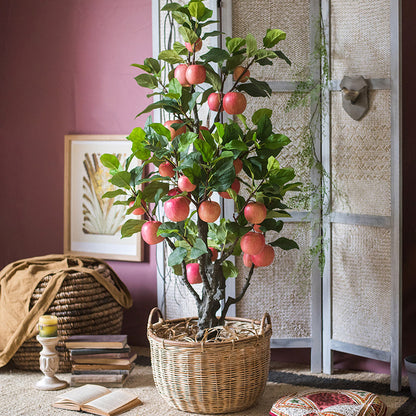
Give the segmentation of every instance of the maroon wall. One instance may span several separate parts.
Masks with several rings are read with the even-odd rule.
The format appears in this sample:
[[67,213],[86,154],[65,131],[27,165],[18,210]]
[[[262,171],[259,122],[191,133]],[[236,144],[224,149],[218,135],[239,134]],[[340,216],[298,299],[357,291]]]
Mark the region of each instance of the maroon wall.
[[[63,230],[64,134],[128,134],[131,129],[144,123],[145,117],[134,120],[135,115],[147,104],[146,92],[135,83],[134,78],[137,71],[129,65],[152,55],[151,0],[1,0],[0,5],[0,134],[1,145],[0,212],[0,268],[17,259],[53,253],[63,253]],[[130,342],[136,344],[145,344],[145,325],[149,309],[156,305],[156,271],[154,250],[150,250],[144,263],[110,262],[134,296],[135,305],[127,314],[125,320]]]
[[[144,117],[135,121],[134,117],[147,103],[146,91],[136,86],[134,78],[136,71],[129,65],[151,55],[151,0],[1,0],[0,5],[0,121],[1,159],[0,193],[0,268],[17,259],[63,251],[63,238],[64,134],[74,133],[105,133],[112,134],[127,133],[133,128],[143,123]],[[416,337],[412,335],[416,311],[414,296],[416,292],[416,231],[414,182],[416,161],[416,144],[413,112],[416,87],[413,77],[416,60],[416,39],[413,28],[416,15],[416,2],[405,0],[403,4],[403,48],[404,194],[404,284],[404,337],[404,354],[416,353]],[[155,254],[152,248],[144,263],[110,262],[133,294],[135,305],[126,315],[125,328],[132,344],[145,344],[145,324],[148,312],[156,303],[156,277]]]

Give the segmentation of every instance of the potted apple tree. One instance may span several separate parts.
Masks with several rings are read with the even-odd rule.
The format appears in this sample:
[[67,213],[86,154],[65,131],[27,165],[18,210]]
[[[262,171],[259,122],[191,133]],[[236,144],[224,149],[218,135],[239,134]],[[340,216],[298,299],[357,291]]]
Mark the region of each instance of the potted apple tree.
[[[187,5],[169,3],[162,9],[170,12],[178,24],[184,42],[175,42],[171,50],[162,51],[157,58],[146,58],[143,64],[133,64],[142,71],[135,79],[140,86],[154,90],[150,95],[160,97],[138,115],[162,108],[168,119],[164,124],[153,122],[150,116],[144,126],[135,128],[127,138],[132,144],[131,153],[123,166],[115,155],[105,153],[100,159],[113,176],[109,181],[119,189],[105,193],[105,197],[120,197],[116,204],[126,205],[126,213],[143,216],[125,221],[121,229],[122,237],[128,237],[140,232],[144,241],[151,245],[164,242],[169,248],[168,266],[194,297],[199,315],[195,320],[164,321],[159,310],[155,309],[150,316],[148,335],[151,346],[153,372],[158,390],[171,404],[183,410],[204,413],[222,413],[241,410],[252,405],[263,391],[267,376],[269,362],[271,326],[267,314],[261,323],[226,318],[229,307],[243,298],[257,267],[267,267],[273,262],[276,248],[286,250],[298,247],[295,241],[282,237],[269,239],[282,230],[283,222],[278,218],[289,216],[284,200],[286,193],[300,190],[292,168],[281,167],[276,157],[290,141],[285,135],[275,132],[271,121],[272,109],[258,108],[249,119],[244,116],[248,97],[267,97],[272,93],[269,84],[251,77],[250,68],[260,65],[273,65],[278,58],[291,63],[275,46],[287,36],[280,29],[268,29],[260,45],[250,33],[244,38],[226,38],[226,48],[209,47],[202,53],[201,48],[208,38],[222,34],[210,29],[212,12],[200,1],[191,0]],[[242,291],[234,297],[226,297],[226,280],[237,276],[238,270],[231,261],[231,256],[241,256],[248,271]],[[234,201],[235,210],[231,218],[220,218],[221,205],[213,199],[216,194]],[[200,117],[202,107],[208,105],[213,122],[209,124]],[[223,112],[236,117],[223,122]],[[157,217],[158,208],[163,208],[164,217]],[[168,80],[164,81],[164,70],[169,72]],[[154,315],[159,315],[159,321],[153,325]],[[237,333],[242,324],[244,335]],[[187,369],[178,376],[179,369]],[[141,163],[133,163],[137,158]]]

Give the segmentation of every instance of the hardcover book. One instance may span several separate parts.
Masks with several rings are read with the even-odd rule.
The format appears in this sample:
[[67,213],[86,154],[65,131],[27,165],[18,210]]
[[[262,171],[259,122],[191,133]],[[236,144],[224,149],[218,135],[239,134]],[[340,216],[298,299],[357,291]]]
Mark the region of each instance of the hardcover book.
[[116,348],[124,348],[127,344],[127,335],[75,335],[69,337],[66,342],[67,349],[86,348],[93,348],[91,349],[100,348],[107,348],[111,349]]
[[104,356],[100,354],[88,356],[72,356],[73,363],[80,364],[102,364],[123,365],[127,365],[132,363],[137,357],[136,353],[131,352],[127,354],[127,357],[121,358],[114,357],[110,356]]

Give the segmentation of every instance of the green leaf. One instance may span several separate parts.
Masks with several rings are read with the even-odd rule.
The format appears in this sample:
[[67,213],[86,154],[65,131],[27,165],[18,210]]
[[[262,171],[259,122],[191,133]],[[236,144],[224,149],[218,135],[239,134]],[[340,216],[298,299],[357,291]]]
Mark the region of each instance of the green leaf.
[[160,189],[162,189],[162,192],[166,194],[168,192],[169,188],[169,184],[164,182],[156,181],[154,181],[145,186],[143,190],[143,199],[145,199],[147,203],[148,202],[155,202],[155,197]]
[[210,65],[205,65],[206,71],[206,82],[210,84],[211,84],[215,91],[220,91],[222,86],[222,82],[220,76],[213,69]]
[[124,191],[120,189],[116,189],[118,190],[108,191],[102,195],[102,198],[113,198],[117,196],[123,195],[127,195],[128,194]]
[[180,9],[182,6],[179,4],[175,2],[171,2],[173,3],[168,3],[160,9],[162,10],[160,11],[174,11]]
[[141,231],[142,225],[147,221],[145,220],[129,219],[123,224],[121,228],[121,232],[122,238],[130,237],[135,234]]
[[203,16],[199,18],[200,22],[205,22],[205,23],[199,25],[201,26],[205,26],[212,23],[218,23],[218,21],[210,21],[206,22],[206,21],[212,17],[213,13],[213,11],[207,8],[206,8]]
[[180,108],[178,106],[176,101],[172,100],[165,99],[149,105],[142,111],[135,117],[137,117],[145,113],[151,112],[155,109],[163,108],[165,110],[172,113],[178,113],[180,112]]
[[240,84],[235,88],[240,92],[244,91],[245,92],[249,95],[253,97],[268,97],[268,95],[266,91],[252,83],[243,83],[245,84]]
[[157,60],[153,58],[147,58],[144,60],[144,64],[152,69],[155,74],[159,73],[161,69],[158,60]]
[[241,152],[247,151],[248,149],[247,145],[242,141],[240,140],[233,140],[229,142],[223,147],[226,148],[228,150],[237,150]]
[[264,58],[262,59],[256,60],[257,63],[262,66],[266,66],[267,65],[272,66],[273,64],[273,63],[270,59],[266,58]]
[[194,108],[196,104],[197,99],[201,93],[202,92],[197,91],[193,93],[190,100],[188,102],[188,107],[189,111],[192,111]]
[[169,255],[168,262],[168,266],[173,266],[181,264],[184,260],[187,254],[187,250],[183,247],[179,247],[172,251],[173,252]]
[[257,132],[257,138],[261,140],[265,139],[271,135],[273,130],[271,121],[269,117],[268,118],[266,114],[264,114],[260,119],[258,123]]
[[143,87],[152,89],[157,88],[158,84],[158,82],[155,76],[148,74],[141,74],[134,78],[135,79],[138,85],[142,86]]
[[276,247],[276,246],[284,250],[299,249],[299,247],[297,243],[293,240],[283,237],[281,237],[276,240],[270,243],[271,246]]
[[117,170],[119,169],[120,165],[119,159],[114,155],[112,154],[102,154],[100,158],[101,163],[107,168]]
[[121,188],[130,189],[130,185],[131,175],[129,172],[123,171],[119,171],[121,172],[116,172],[109,180],[109,182],[116,186]]
[[199,139],[198,139],[194,141],[195,150],[196,150],[201,153],[202,157],[205,162],[209,162],[211,161],[213,157],[215,152],[215,148],[211,147],[211,146],[207,141]]
[[180,55],[188,55],[188,51],[184,45],[177,41],[175,41],[173,45],[173,50],[177,52]]
[[227,37],[226,40],[226,46],[229,52],[232,54],[236,52],[242,47],[246,44],[246,40],[242,38],[236,37],[235,38]]
[[225,278],[234,278],[238,276],[238,270],[234,264],[230,261],[227,260],[223,262],[222,267],[223,273]]
[[279,51],[275,51],[275,52],[277,56],[278,57],[283,60],[289,65],[291,66],[291,62],[290,60],[282,51],[278,50]]
[[234,235],[238,238],[244,235],[250,231],[251,231],[251,227],[246,227],[242,226],[237,223],[233,222],[230,222],[226,224],[226,227],[228,232],[233,234]]
[[168,89],[169,87],[169,92],[174,98],[178,99],[181,97],[182,93],[182,86],[176,78],[174,78],[169,82]]
[[195,19],[199,20],[204,16],[206,9],[206,8],[202,2],[198,1],[199,2],[193,2],[189,4],[188,9],[192,17],[197,18]]
[[236,116],[240,119],[246,129],[248,130],[247,120],[246,116],[245,116],[242,114],[237,114]]
[[195,43],[198,39],[198,35],[192,30],[186,27],[182,26],[178,29],[179,32],[182,36],[185,42],[189,42],[191,44]]
[[177,10],[172,12],[172,16],[179,25],[187,24],[187,25],[191,26],[190,16],[182,11],[185,10],[182,8],[181,10]]
[[217,30],[210,32],[206,32],[202,37],[201,39],[204,40],[208,38],[209,37],[216,37],[224,33],[225,32],[218,31]]
[[177,235],[179,236],[180,229],[179,228],[178,223],[170,222],[163,222],[159,227],[157,232],[157,236],[168,237],[172,236],[173,235]]
[[273,59],[277,57],[276,53],[275,52],[263,49],[259,49],[256,54],[256,61],[258,61],[267,58]]
[[185,62],[183,58],[174,50],[167,50],[160,52],[160,53],[158,57],[159,60],[162,60],[173,65],[174,64],[181,63]]
[[283,221],[280,220],[276,221],[275,219],[271,218],[266,218],[260,225],[260,226],[263,232],[266,231],[271,231],[280,232],[282,229],[284,224]]
[[171,137],[170,130],[160,123],[153,123],[149,125],[156,133],[165,137],[169,139],[169,141]]
[[228,52],[220,48],[212,47],[207,53],[201,56],[201,59],[208,62],[213,62],[218,63],[230,58],[230,56]]
[[189,147],[198,137],[197,133],[187,131],[186,133],[182,134],[176,138],[175,137],[175,141],[177,138],[179,140],[178,149],[181,153],[182,152],[186,151]]
[[223,158],[218,160],[214,165],[212,171],[212,176],[210,182],[210,184],[215,191],[220,192],[225,191],[230,188],[235,178],[235,172],[233,162],[233,157],[231,152],[231,157]]
[[190,259],[196,259],[203,255],[204,254],[208,253],[208,250],[204,242],[201,238],[197,238],[191,250],[190,255]]
[[267,139],[263,142],[264,144],[264,148],[272,150],[276,149],[280,149],[289,144],[291,141],[288,137],[282,134],[273,134],[266,138]]
[[273,157],[269,157],[267,165],[267,169],[270,175],[276,175],[279,173],[280,169],[280,165],[278,161],[278,160]]
[[265,116],[269,118],[270,118],[272,114],[272,109],[262,108],[255,111],[255,112],[252,117],[252,120],[253,124],[257,125],[262,117]]
[[252,34],[248,33],[246,37],[247,51],[247,55],[248,57],[252,57],[256,55],[257,49],[257,42],[255,38]]
[[271,48],[276,45],[276,44],[282,40],[286,39],[286,33],[281,30],[277,29],[268,29],[266,33],[266,35],[263,39],[263,44],[265,48]]
[[145,72],[152,73],[153,71],[151,67],[146,65],[138,64],[131,64],[131,66],[139,68],[145,71]]
[[266,91],[268,96],[271,96],[272,92],[272,90],[267,82],[263,81],[258,81],[258,80],[254,78],[250,78],[250,81],[257,86],[265,91]]

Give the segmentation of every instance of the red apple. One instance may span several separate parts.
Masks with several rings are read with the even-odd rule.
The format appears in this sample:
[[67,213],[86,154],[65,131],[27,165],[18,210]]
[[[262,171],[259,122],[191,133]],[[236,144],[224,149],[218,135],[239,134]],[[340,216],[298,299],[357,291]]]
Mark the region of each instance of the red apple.
[[258,224],[262,223],[265,219],[267,214],[267,210],[266,206],[262,203],[258,202],[249,202],[244,209],[244,215],[248,222],[252,223],[253,224]]
[[196,185],[191,183],[191,182],[188,177],[187,177],[183,175],[178,179],[178,185],[179,189],[183,192],[191,192],[196,189]]
[[[231,186],[231,190],[232,188],[238,195],[240,188],[240,183],[238,179],[236,178],[233,182]],[[233,198],[229,195],[227,191],[222,191],[224,192],[219,192],[219,195],[226,199],[231,199]]]
[[209,247],[209,249],[211,252],[211,261],[214,262],[218,257],[218,251],[217,249],[213,247]]
[[164,204],[164,210],[167,217],[172,221],[177,222],[184,221],[188,216],[190,211],[189,204],[187,198],[179,196],[166,201]]
[[208,106],[210,109],[210,110],[218,112],[219,111],[223,111],[223,108],[220,109],[221,103],[221,94],[216,92],[209,94],[207,101]]
[[173,124],[182,124],[184,123],[180,120],[169,120],[164,123],[164,125],[167,129],[168,128],[171,134],[171,138],[172,140],[177,136],[186,132],[186,126],[184,125],[176,130],[176,129],[170,126]]
[[213,201],[205,201],[200,204],[200,205],[198,209],[198,214],[201,220],[202,220],[208,223],[212,223],[216,221],[219,217],[221,213],[221,208],[219,204],[217,202]]
[[240,80],[238,81],[240,82],[245,82],[249,79],[250,75],[250,71],[242,66],[238,66],[234,69],[233,76],[234,81]]
[[179,82],[182,86],[188,87],[190,86],[189,83],[186,78],[186,70],[188,69],[188,65],[184,64],[181,64],[177,66],[174,71],[174,76]]
[[199,264],[197,263],[190,263],[186,265],[187,279],[190,284],[193,284],[202,283],[202,279],[199,270]]
[[169,162],[165,162],[159,165],[159,174],[162,176],[171,178],[175,176],[175,172],[174,172],[172,164]]
[[275,254],[273,247],[269,245],[265,245],[263,249],[258,254],[250,256],[252,261],[255,265],[260,267],[264,267],[268,266],[273,263],[274,258]]
[[234,160],[233,163],[236,175],[238,175],[238,173],[240,173],[243,167],[243,163],[240,158],[239,160],[238,158]]
[[246,267],[251,267],[252,265],[252,260],[251,258],[252,256],[248,254],[244,253],[243,254],[243,262]]
[[205,82],[206,76],[206,70],[204,66],[202,65],[189,65],[186,71],[186,79],[188,83],[193,85],[198,84]]
[[250,231],[244,235],[241,239],[240,244],[242,251],[247,254],[252,255],[258,254],[265,246],[265,238],[263,234],[255,233],[257,232]]
[[224,109],[227,113],[232,115],[235,114],[239,114],[243,113],[246,108],[247,102],[246,98],[243,93],[237,92],[228,92],[224,97],[223,101],[223,105]]
[[146,221],[148,222],[144,223],[141,229],[141,234],[142,238],[147,244],[152,245],[157,244],[163,241],[165,237],[159,236],[157,236],[157,232],[161,223],[162,222],[156,221]]
[[[132,214],[137,215],[143,215],[145,212],[145,208],[144,208],[146,205],[145,201],[141,201],[141,205],[143,206],[137,208],[132,211]],[[134,205],[135,201],[131,201],[129,204],[129,207],[132,207]]]
[[192,44],[188,43],[190,42],[185,42],[185,46],[188,51],[192,53],[197,52],[202,48],[202,42],[201,38],[198,38],[196,42]]
[[[209,128],[204,126],[200,126],[199,129],[200,131],[203,130],[209,131]],[[202,140],[204,140],[204,138],[202,134],[201,135],[201,131],[199,134],[199,138]]]

